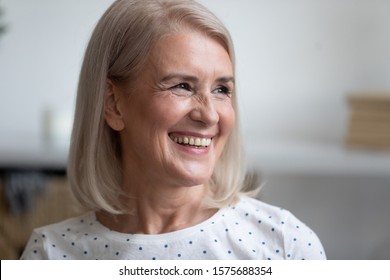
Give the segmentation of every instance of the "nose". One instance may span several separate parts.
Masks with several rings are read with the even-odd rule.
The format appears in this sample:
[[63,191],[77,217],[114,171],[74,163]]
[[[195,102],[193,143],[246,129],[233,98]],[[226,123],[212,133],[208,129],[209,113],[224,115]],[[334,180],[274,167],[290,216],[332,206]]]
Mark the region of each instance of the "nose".
[[213,102],[210,96],[205,96],[203,95],[196,98],[194,98],[194,104],[193,108],[190,113],[190,118],[194,121],[201,123],[205,126],[212,126],[218,123],[219,121],[219,115],[214,103]]

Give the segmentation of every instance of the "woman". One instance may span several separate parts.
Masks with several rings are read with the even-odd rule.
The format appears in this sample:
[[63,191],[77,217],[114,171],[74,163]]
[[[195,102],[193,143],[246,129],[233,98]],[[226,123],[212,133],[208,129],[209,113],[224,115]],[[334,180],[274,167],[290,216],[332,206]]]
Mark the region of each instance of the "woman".
[[244,185],[245,171],[241,153],[235,85],[234,52],[229,33],[220,21],[209,11],[195,1],[171,0],[118,0],[110,7],[98,23],[87,48],[80,78],[69,162],[68,173],[73,192],[82,205],[89,210],[85,215],[35,230],[23,254],[22,259],[288,259],[321,259],[326,257],[321,244],[313,232],[287,211],[266,204],[249,197]]

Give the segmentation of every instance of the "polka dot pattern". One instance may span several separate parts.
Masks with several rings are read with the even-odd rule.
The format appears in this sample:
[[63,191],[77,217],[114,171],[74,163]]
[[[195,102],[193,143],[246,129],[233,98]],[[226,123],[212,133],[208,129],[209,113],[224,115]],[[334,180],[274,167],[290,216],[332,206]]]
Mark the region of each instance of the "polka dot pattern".
[[98,222],[94,213],[90,212],[80,217],[70,219],[34,230],[21,259],[147,259],[151,260],[170,259],[267,259],[271,260],[280,259],[326,259],[325,252],[316,234],[288,211],[267,204],[251,198],[243,197],[238,204],[221,209],[212,217],[198,225],[174,232],[156,235],[128,234],[116,232],[105,227]]

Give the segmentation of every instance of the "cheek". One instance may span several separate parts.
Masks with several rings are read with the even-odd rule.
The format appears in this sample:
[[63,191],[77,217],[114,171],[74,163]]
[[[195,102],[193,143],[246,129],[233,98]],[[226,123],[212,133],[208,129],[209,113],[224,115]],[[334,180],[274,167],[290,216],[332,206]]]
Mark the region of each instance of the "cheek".
[[150,102],[147,106],[147,110],[144,111],[144,117],[149,119],[153,126],[157,129],[164,129],[168,128],[177,123],[187,114],[188,110],[186,102],[179,101],[173,98],[162,98],[154,100],[156,102]]
[[235,111],[232,106],[228,106],[224,108],[223,109],[220,114],[220,125],[221,133],[225,136],[229,136],[235,125]]

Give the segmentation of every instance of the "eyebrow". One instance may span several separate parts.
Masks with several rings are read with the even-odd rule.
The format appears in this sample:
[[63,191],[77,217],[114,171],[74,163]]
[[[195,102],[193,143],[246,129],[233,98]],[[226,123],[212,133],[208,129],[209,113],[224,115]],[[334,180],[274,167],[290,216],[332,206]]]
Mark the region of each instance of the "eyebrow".
[[[169,74],[163,77],[161,80],[162,83],[169,81],[173,79],[177,79],[185,81],[193,82],[194,83],[199,82],[199,79],[195,76],[188,75],[184,74],[176,73],[171,73],[173,74]],[[219,83],[227,83],[232,82],[234,85],[235,81],[235,78],[232,76],[224,76],[216,79],[216,82]]]

